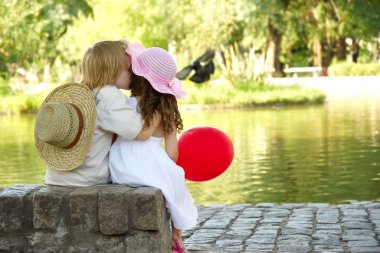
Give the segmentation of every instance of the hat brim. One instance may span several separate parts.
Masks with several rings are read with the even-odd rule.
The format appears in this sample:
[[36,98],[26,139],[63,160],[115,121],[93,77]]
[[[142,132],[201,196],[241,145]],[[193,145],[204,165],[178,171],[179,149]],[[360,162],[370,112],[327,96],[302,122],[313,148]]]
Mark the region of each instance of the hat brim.
[[44,104],[51,102],[57,102],[70,103],[76,105],[80,110],[83,116],[84,127],[78,142],[75,146],[69,149],[64,149],[56,147],[40,140],[36,135],[36,130],[34,131],[35,143],[36,148],[42,160],[46,163],[48,167],[58,170],[71,170],[77,168],[85,159],[91,145],[95,127],[96,115],[96,107],[94,98],[92,93],[88,86],[77,83],[70,83],[58,87],[51,92],[45,99],[43,103]]
[[139,56],[147,50],[143,45],[136,43],[130,43],[126,52],[131,56],[132,66],[132,72],[137,75],[143,77],[149,81],[153,88],[161,93],[171,94],[180,99],[184,98],[186,94],[183,90],[181,81],[178,78],[174,77],[171,85],[163,86],[159,81],[154,79],[154,73],[152,73],[147,69],[142,67],[138,60],[138,56]]

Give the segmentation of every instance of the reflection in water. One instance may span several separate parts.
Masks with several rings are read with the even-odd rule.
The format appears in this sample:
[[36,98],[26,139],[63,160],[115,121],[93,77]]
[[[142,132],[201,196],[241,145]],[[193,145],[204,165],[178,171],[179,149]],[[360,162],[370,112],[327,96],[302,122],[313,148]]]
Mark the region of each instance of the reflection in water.
[[[207,182],[187,182],[196,204],[219,203],[297,202],[329,202],[334,203],[352,200],[380,200],[380,160],[379,151],[380,101],[340,101],[328,103],[322,106],[293,107],[285,108],[265,108],[240,110],[200,111],[182,111],[185,128],[200,125],[214,126],[226,132],[234,143],[235,157],[231,166],[222,176]],[[9,185],[19,183],[42,183],[45,168],[34,150],[33,137],[34,116],[14,117],[0,117],[0,134],[2,141],[0,145],[0,185]]]

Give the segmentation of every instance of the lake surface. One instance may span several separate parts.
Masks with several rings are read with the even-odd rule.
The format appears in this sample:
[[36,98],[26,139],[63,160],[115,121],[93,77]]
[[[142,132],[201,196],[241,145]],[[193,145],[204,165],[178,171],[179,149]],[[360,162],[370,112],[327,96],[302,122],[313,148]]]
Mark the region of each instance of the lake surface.
[[[362,100],[350,99],[348,100],[330,101],[323,105],[314,106],[276,108],[234,109],[210,111],[182,111],[185,128],[200,125],[214,126],[226,132],[232,139],[235,151],[235,157],[229,169],[216,179],[206,182],[186,182],[197,204],[220,203],[231,204],[235,203],[282,202],[318,202],[343,203],[352,200],[365,201],[363,200],[380,201],[380,99]],[[45,169],[34,148],[33,130],[35,116],[0,116],[0,187],[16,184],[42,184]]]

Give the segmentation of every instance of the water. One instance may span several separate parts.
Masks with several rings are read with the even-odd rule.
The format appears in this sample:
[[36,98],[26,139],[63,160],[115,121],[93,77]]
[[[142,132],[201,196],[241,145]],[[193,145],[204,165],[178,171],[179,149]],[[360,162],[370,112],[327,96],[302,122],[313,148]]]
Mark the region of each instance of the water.
[[[235,150],[235,157],[229,169],[216,179],[206,182],[186,182],[197,204],[220,203],[231,204],[235,203],[282,202],[318,202],[343,203],[352,200],[364,201],[365,200],[380,201],[380,140],[379,136],[380,118],[380,101],[374,99],[369,101],[352,99],[329,102],[324,105],[280,108],[266,108],[238,110],[234,109],[214,111],[182,111],[185,128],[200,125],[214,126],[226,132],[232,139]],[[1,116],[0,124],[0,186],[6,186],[16,184],[41,184],[45,169],[34,148],[33,132],[34,116]]]

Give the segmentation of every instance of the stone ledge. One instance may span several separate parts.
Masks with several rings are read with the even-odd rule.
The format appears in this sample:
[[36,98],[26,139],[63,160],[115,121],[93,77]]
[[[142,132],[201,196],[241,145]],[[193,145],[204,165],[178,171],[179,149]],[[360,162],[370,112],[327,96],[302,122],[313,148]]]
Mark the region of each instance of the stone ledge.
[[162,193],[159,189],[148,187],[140,187],[136,188],[120,185],[100,185],[88,187],[70,187],[27,185],[16,185],[11,187],[0,188],[0,252],[135,252],[170,252],[171,247],[170,240],[171,235],[169,218]]

